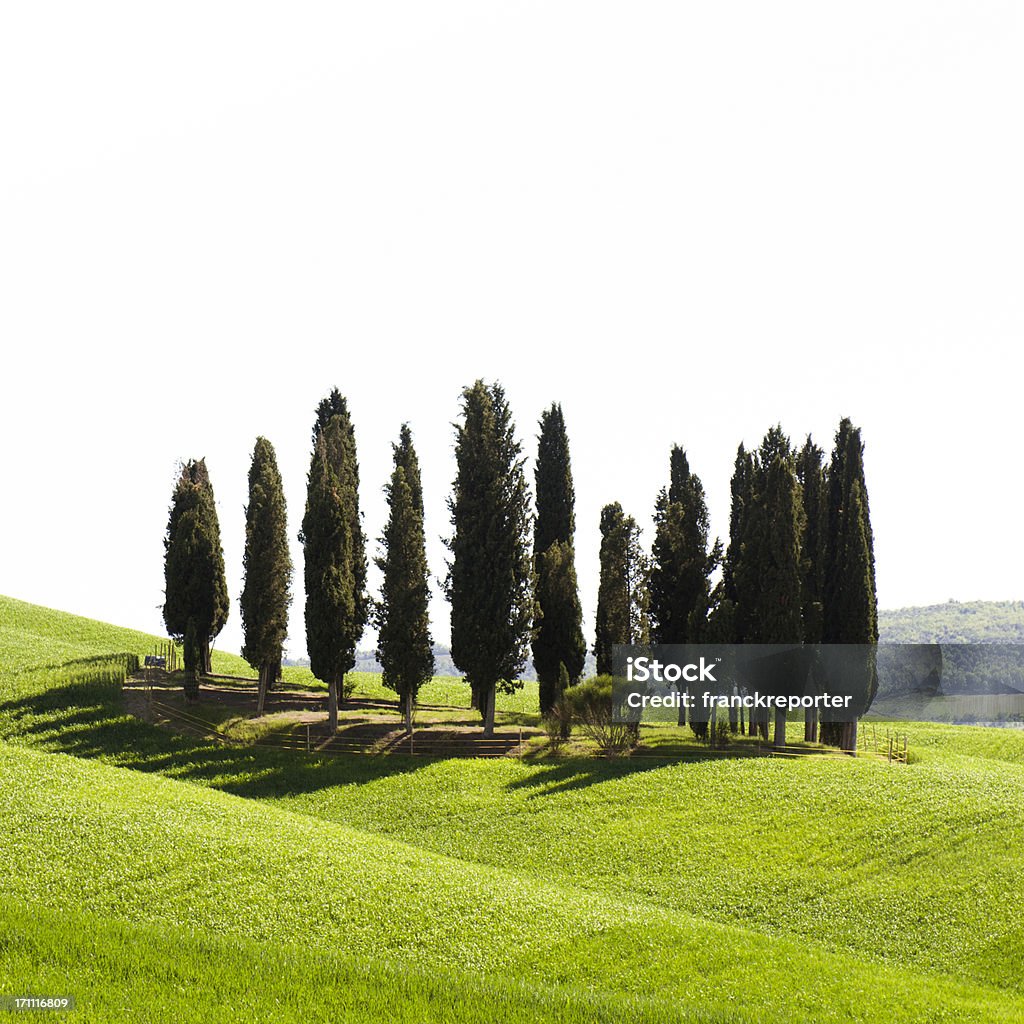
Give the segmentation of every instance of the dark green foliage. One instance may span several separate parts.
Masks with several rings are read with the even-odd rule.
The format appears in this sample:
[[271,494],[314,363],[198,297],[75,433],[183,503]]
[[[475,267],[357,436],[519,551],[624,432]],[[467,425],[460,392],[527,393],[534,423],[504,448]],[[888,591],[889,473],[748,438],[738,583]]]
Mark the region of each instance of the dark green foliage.
[[337,415],[348,421],[349,416],[346,400],[335,387],[318,405],[315,416],[312,434],[312,443],[315,448],[318,439],[332,417]]
[[573,540],[575,529],[574,503],[575,499],[568,439],[561,405],[556,403],[542,413],[539,424],[538,451],[535,472],[537,515],[534,524],[534,553],[545,552],[552,543]]
[[394,464],[403,468],[406,484],[410,489],[413,505],[422,518],[424,514],[424,507],[420,469],[417,454],[414,448],[410,426],[405,422],[400,429],[399,441],[393,448]]
[[[736,521],[743,533],[737,551],[736,537],[730,542],[731,578],[735,600],[732,621],[735,634],[742,642],[779,644],[800,643],[803,638],[804,571],[802,547],[805,526],[801,489],[790,444],[780,427],[771,427],[753,458],[741,450],[734,479],[734,505],[737,493],[741,495],[741,512]],[[769,721],[764,713],[751,712],[751,727],[767,739]],[[776,715],[776,743],[784,742],[785,713]]]
[[[735,606],[738,602],[736,579],[738,568],[742,560],[742,547],[747,517],[752,500],[753,466],[753,459],[741,442],[734,464],[734,472],[730,483],[731,497],[729,542],[723,566],[723,581],[726,599],[732,601]],[[737,635],[734,640],[741,641],[743,636]]]
[[[366,590],[366,554],[358,502],[358,469],[354,432],[344,399],[335,391],[320,406],[314,432],[315,442],[308,479],[306,508],[300,538],[304,546],[307,646],[313,675],[329,685],[329,723],[332,731],[337,728],[337,711],[345,673],[354,668],[356,648],[367,621],[369,606]],[[320,417],[326,405],[331,411],[324,423]]]
[[[429,624],[429,571],[427,565],[418,466],[409,428],[403,424],[400,443],[394,446],[394,470],[387,490],[389,517],[382,539],[383,555],[375,560],[383,574],[383,583],[375,617],[379,632],[376,655],[382,667],[382,683],[399,694],[407,731],[412,731],[412,712],[420,687],[433,676],[434,662]],[[409,472],[414,476],[415,491],[408,481]]]
[[532,616],[532,567],[529,546],[529,500],[521,453],[503,388],[479,380],[462,394],[462,422],[456,426],[457,474],[449,504],[453,534],[447,543],[452,556],[446,581],[446,594],[451,604],[452,657],[469,680],[484,721],[485,735],[493,734],[495,690],[499,686],[507,692],[519,687],[516,678],[526,659]]
[[612,647],[618,644],[643,644],[649,642],[648,601],[648,566],[640,546],[639,529],[634,519],[626,515],[618,502],[604,506],[601,513],[600,575],[596,621],[595,653],[599,675],[606,675],[612,672]]
[[[733,555],[733,581],[736,597],[737,629],[743,642],[778,643],[799,643],[803,638],[803,565],[801,548],[804,530],[804,518],[801,490],[788,440],[777,426],[769,431],[755,456],[748,462],[744,460],[744,490],[741,522],[743,533],[738,555]],[[736,550],[734,540],[729,551]]]
[[[873,542],[863,462],[863,446],[859,430],[845,417],[840,423],[828,475],[827,533],[825,547],[823,640],[835,644],[875,644],[878,639],[878,623]],[[822,738],[827,742],[854,750],[856,742],[856,722],[823,724]],[[877,674],[872,663],[866,666],[864,683],[870,703],[877,689]]]
[[832,643],[875,643],[878,638],[873,541],[863,463],[863,446],[859,430],[845,417],[838,428],[828,478],[828,509],[824,590],[825,596],[824,639]]
[[582,629],[582,609],[579,597],[574,554],[574,491],[567,435],[561,406],[554,404],[541,415],[535,476],[537,511],[534,527],[534,564],[536,575],[536,621],[532,647],[534,664],[540,684],[540,708],[542,714],[548,714],[561,691],[559,667],[565,667],[571,684],[579,679],[585,663],[586,645]]
[[561,673],[565,672],[570,685],[578,680],[583,670],[586,654],[586,645],[582,630],[582,612],[579,598],[572,543],[556,541],[536,557],[536,601],[539,617],[533,640],[534,663],[539,683],[540,710],[542,715],[548,713],[562,690]]
[[227,620],[229,601],[215,500],[205,460],[188,461],[183,465],[173,494],[165,540],[165,588],[164,621],[169,634],[181,642],[192,618],[200,655],[195,670],[201,672],[210,671],[209,644],[220,632]]
[[670,461],[670,484],[659,493],[655,510],[655,530],[650,573],[650,613],[652,642],[663,644],[687,643],[702,639],[711,597],[710,577],[720,561],[719,544],[709,547],[709,519],[703,487],[699,478],[690,471],[684,449],[673,445]]
[[273,446],[266,438],[258,437],[254,448],[248,479],[248,502],[246,510],[246,541],[243,559],[244,583],[240,604],[243,626],[242,656],[260,675],[258,713],[262,713],[266,692],[275,681],[284,643],[287,636],[292,564],[288,548],[286,508],[282,482]]
[[824,452],[808,437],[797,458],[796,466],[797,474],[802,490],[805,519],[802,542],[802,553],[804,573],[803,630],[805,643],[821,642],[823,627],[825,544],[827,516],[826,495],[826,477],[823,461]]

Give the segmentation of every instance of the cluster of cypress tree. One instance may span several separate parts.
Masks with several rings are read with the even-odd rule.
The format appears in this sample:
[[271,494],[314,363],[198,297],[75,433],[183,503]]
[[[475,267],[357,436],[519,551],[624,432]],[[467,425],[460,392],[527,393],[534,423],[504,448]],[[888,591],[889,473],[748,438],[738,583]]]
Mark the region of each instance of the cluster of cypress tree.
[[[366,587],[367,564],[358,495],[359,475],[354,430],[345,400],[336,388],[319,404],[315,416],[305,512],[299,539],[303,545],[307,646],[314,675],[328,684],[329,725],[335,731],[346,673],[354,667],[356,648],[372,610]],[[378,654],[384,669],[383,681],[402,697],[406,725],[411,728],[412,707],[419,688],[434,672],[428,617],[429,584],[423,528],[423,497],[417,458],[408,426],[404,424],[394,452],[395,470],[386,490],[391,514],[382,541],[383,555],[377,560],[384,573],[382,595],[373,612],[381,633]],[[169,634],[184,643],[186,667],[192,677],[211,671],[209,646],[227,620],[228,598],[217,513],[204,460],[185,463],[172,499],[165,543],[165,621]],[[273,446],[262,436],[256,442],[249,473],[249,499],[246,509],[245,578],[240,602],[243,622],[243,657],[259,672],[258,713],[263,711],[267,692],[279,676],[288,620],[292,566],[288,548],[285,498]]]
[[[738,448],[732,480],[728,549],[711,536],[704,488],[680,446],[671,448],[668,484],[657,495],[651,556],[641,548],[639,526],[616,502],[601,510],[600,576],[594,649],[599,674],[609,673],[614,644],[716,642],[872,644],[878,640],[873,550],[860,432],[845,418],[838,429],[830,465],[810,437],[798,453],[779,427],[771,428],[756,451]],[[451,656],[468,680],[487,735],[493,734],[496,692],[513,690],[532,646],[542,714],[549,715],[564,689],[580,680],[586,655],[575,561],[575,499],[566,423],[560,405],[554,403],[541,415],[535,468],[536,516],[532,516],[521,448],[503,387],[479,380],[464,390],[455,440],[457,471],[448,505],[452,530],[445,593],[451,604]],[[393,470],[386,489],[389,513],[376,563],[384,576],[379,601],[371,602],[366,589],[367,558],[359,502],[359,471],[354,430],[346,400],[335,388],[316,408],[302,530],[307,647],[314,675],[329,685],[329,726],[333,732],[360,638],[371,616],[378,629],[383,682],[398,694],[407,730],[419,690],[433,673],[422,483],[410,428],[403,424],[393,451]],[[172,501],[165,542],[166,622],[169,634],[185,641],[186,666],[192,673],[210,670],[209,646],[227,620],[228,600],[217,516],[204,460],[183,465]],[[253,452],[246,512],[245,582],[241,599],[245,657],[260,673],[259,710],[279,672],[287,625],[291,575],[284,496],[273,447],[260,437]],[[856,723],[822,726],[823,740],[848,747],[856,742]],[[804,736],[816,740],[819,724],[809,713]],[[767,738],[769,722],[754,718],[749,727]],[[776,717],[776,739],[784,735],[785,718]]]
[[[610,673],[612,645],[646,642],[648,619],[650,642],[668,644],[695,642],[790,644],[794,643],[875,644],[878,638],[873,547],[860,433],[847,418],[840,423],[830,464],[810,437],[798,453],[778,425],[769,430],[756,452],[739,446],[732,476],[729,543],[724,555],[719,540],[711,541],[704,490],[679,446],[671,450],[669,484],[657,496],[654,518],[655,534],[649,563],[643,558],[635,523],[617,503],[604,507],[601,518],[601,568],[595,649],[598,673]],[[857,722],[822,724],[823,741],[854,750]],[[749,728],[768,739],[770,722],[754,713]],[[805,722],[805,739],[817,740],[819,724],[811,710]],[[878,684],[871,664],[864,671],[869,703]],[[784,743],[786,714],[779,712],[775,721],[775,741]],[[693,721],[694,732],[705,735],[707,723]],[[711,578],[720,565],[721,580],[712,587]],[[734,713],[730,725],[742,729]]]
[[[875,644],[878,638],[873,546],[863,464],[863,446],[859,431],[845,417],[840,423],[830,464],[825,466],[823,451],[809,438],[797,452],[778,426],[771,429],[756,452],[738,451],[732,483],[730,541],[723,574],[725,597],[733,606],[733,642]],[[848,750],[856,746],[856,721],[822,724],[822,740]],[[805,740],[817,740],[819,724],[812,709],[805,718]],[[784,743],[785,716],[776,715],[775,743]],[[750,725],[767,739],[768,721],[754,716]],[[869,670],[867,700],[873,699],[876,679]]]

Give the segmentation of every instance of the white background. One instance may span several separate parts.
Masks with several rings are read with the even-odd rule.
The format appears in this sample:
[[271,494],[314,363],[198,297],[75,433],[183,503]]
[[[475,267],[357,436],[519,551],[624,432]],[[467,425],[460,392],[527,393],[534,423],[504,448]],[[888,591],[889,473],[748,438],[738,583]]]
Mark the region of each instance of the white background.
[[[257,433],[277,446],[295,535],[301,519],[313,408],[334,384],[347,396],[357,425],[367,535],[380,535],[391,444],[403,419],[411,421],[423,465],[432,570],[443,575],[452,434],[460,389],[479,376],[504,382],[529,453],[542,407],[560,399],[570,428],[578,498],[578,559],[589,633],[596,594],[599,507],[617,499],[647,528],[672,441],[683,444],[708,491],[715,533],[727,533],[729,479],[737,442],[752,444],[777,420],[799,441],[808,430],[827,449],[841,414],[863,428],[882,606],[1024,595],[1019,472],[1022,305],[1024,36],[1012,2],[528,3],[216,4],[5,3],[0,14],[0,337],[4,350],[0,425],[0,592],[123,624],[161,631],[163,529],[178,458],[206,455],[217,494],[234,611],[219,646],[237,650],[246,474]],[[293,613],[290,653],[304,652],[300,594]],[[447,641],[447,606],[435,598],[435,635]]]

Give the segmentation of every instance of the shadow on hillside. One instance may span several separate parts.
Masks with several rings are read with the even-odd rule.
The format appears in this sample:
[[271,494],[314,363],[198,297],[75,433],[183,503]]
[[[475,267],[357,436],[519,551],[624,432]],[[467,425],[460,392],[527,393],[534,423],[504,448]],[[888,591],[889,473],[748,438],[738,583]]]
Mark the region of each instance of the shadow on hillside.
[[555,762],[534,760],[526,762],[535,770],[528,777],[514,780],[506,785],[507,790],[537,790],[527,795],[529,800],[565,792],[587,788],[591,786],[637,774],[656,770],[670,764],[708,760],[712,757],[692,756],[681,759],[668,755],[663,756],[624,757],[612,759],[592,757],[575,757]]
[[201,783],[239,796],[259,798],[292,796],[334,786],[366,783],[385,776],[411,772],[429,765],[429,761],[395,754],[386,758],[321,756],[274,750],[255,745],[231,746],[198,737],[182,735],[145,722],[125,712],[119,679],[114,683],[106,673],[85,673],[78,679],[39,692],[0,701],[0,739],[21,740],[38,749],[101,760],[117,766],[162,774],[171,778]]

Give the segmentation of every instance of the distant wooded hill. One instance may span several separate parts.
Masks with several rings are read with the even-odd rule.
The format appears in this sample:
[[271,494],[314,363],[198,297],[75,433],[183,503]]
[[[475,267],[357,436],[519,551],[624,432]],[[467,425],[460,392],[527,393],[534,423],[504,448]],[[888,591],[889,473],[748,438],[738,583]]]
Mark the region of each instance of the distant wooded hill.
[[944,604],[879,611],[880,642],[887,643],[1024,643],[1024,601],[980,601],[964,602],[950,601]]
[[[964,602],[950,601],[944,604],[879,611],[880,642],[887,643],[1024,643],[1024,601],[980,601]],[[437,644],[434,648],[436,666],[435,673],[440,676],[462,676],[452,660],[449,647]],[[359,651],[356,657],[356,671],[379,673],[381,669],[372,651]],[[532,663],[528,662],[520,678],[532,680],[537,678]],[[595,671],[593,655],[588,653],[584,675],[592,675]],[[288,662],[294,664],[307,662]]]

